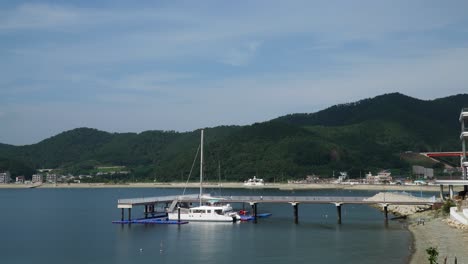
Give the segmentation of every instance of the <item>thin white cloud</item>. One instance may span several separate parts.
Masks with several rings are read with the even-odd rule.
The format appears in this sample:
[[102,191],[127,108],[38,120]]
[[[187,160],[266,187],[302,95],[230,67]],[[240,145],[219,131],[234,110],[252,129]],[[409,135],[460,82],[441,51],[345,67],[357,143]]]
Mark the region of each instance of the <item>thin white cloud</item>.
[[[399,92],[422,99],[431,99],[449,95],[467,92],[468,76],[465,70],[468,66],[468,48],[456,48],[441,51],[424,57],[412,58],[397,58],[393,60],[380,61],[378,58],[360,57],[345,58],[342,66],[322,75],[315,75],[306,69],[302,72],[278,74],[271,74],[245,78],[225,79],[221,82],[204,85],[211,88],[205,92],[217,98],[212,101],[219,102],[225,107],[230,106],[245,110],[247,106],[265,107],[270,111],[275,109],[300,109],[293,106],[302,106],[302,111],[309,112],[317,110],[316,105],[330,105],[353,101],[390,92]],[[268,104],[259,104],[259,100],[267,98]],[[268,113],[267,110],[259,112]],[[285,110],[284,114],[289,112]]]
[[67,7],[55,6],[44,4],[24,4],[17,7],[14,11],[10,12],[3,11],[4,15],[0,20],[0,29],[18,30],[19,29],[41,29],[55,27],[62,25],[66,25],[79,22],[80,15],[77,11]]
[[62,5],[42,3],[36,4],[27,3],[17,6],[16,8],[0,11],[0,30],[55,30],[62,31],[67,28],[67,31],[79,29],[81,27],[88,29],[92,27],[101,26],[115,27],[121,24],[126,24],[131,25],[137,22],[148,22],[148,21],[169,23],[185,25],[192,22],[183,14],[164,8],[129,8],[125,9],[109,8],[104,9],[75,7],[70,5]]
[[100,85],[98,86],[106,90],[118,90],[124,92],[153,92],[164,93],[169,91],[173,88],[175,84],[181,81],[187,81],[196,76],[194,74],[177,72],[147,71],[147,72],[143,72],[131,74],[126,74],[114,79],[105,79],[102,77],[93,80]]
[[[461,33],[466,32],[466,2],[396,1],[388,2],[366,1],[355,2],[311,1],[264,1],[227,3],[214,1],[209,3],[167,3],[164,8],[131,3],[128,7],[97,8],[91,1],[87,7],[53,4],[25,4],[0,10],[0,39],[0,68],[0,113],[15,109],[17,117],[3,124],[10,130],[8,138],[22,140],[14,131],[33,131],[39,135],[40,124],[53,125],[56,132],[82,125],[117,131],[136,131],[155,128],[185,130],[224,124],[246,124],[297,111],[310,112],[322,106],[352,101],[396,90],[420,98],[433,98],[466,91],[467,76],[464,71],[468,66],[467,38]],[[0,142],[13,142],[3,135]]]
[[238,47],[231,49],[225,54],[223,59],[222,62],[235,66],[243,66],[249,64],[249,63],[255,56],[259,47],[261,46],[261,42],[257,41],[252,41]]
[[[219,61],[233,65],[246,65],[254,57],[260,42],[252,46],[244,43],[253,38],[265,40],[304,34],[312,36],[318,41],[316,46],[323,50],[337,48],[342,42],[356,40],[387,41],[388,35],[402,32],[425,31],[437,29],[455,23],[464,17],[464,13],[456,10],[449,17],[438,14],[442,9],[416,5],[405,7],[391,3],[387,4],[371,1],[366,5],[357,5],[353,3],[340,3],[341,8],[336,8],[337,4],[298,2],[286,5],[265,3],[251,4],[249,10],[240,10],[236,13],[206,14],[198,9],[185,9],[174,7],[162,9],[153,8],[105,9],[78,8],[69,6],[59,6],[43,4],[25,4],[10,12],[5,11],[4,19],[0,19],[0,28],[21,29],[61,28],[70,30],[68,26],[83,27],[88,30],[100,25],[103,29],[99,34],[86,37],[81,35],[64,42],[47,42],[33,46],[17,47],[13,48],[18,56],[29,57],[32,61],[54,63],[60,66],[73,64],[82,65],[101,63],[111,64],[145,60],[185,60],[189,58],[211,58],[211,61]],[[116,32],[117,22],[133,30]]]

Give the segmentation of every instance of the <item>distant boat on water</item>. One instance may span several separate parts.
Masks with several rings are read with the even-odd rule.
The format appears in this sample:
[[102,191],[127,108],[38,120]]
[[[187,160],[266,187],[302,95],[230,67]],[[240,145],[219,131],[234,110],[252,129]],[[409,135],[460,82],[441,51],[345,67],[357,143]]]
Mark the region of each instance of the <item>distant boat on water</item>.
[[246,181],[245,181],[243,185],[246,186],[264,186],[265,184],[263,179],[259,179],[254,176],[253,178],[249,179]]

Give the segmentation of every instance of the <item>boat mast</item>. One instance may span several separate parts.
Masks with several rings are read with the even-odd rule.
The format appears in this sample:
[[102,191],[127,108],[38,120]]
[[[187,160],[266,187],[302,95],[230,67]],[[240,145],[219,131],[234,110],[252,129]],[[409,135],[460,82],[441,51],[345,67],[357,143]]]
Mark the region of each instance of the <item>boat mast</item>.
[[201,143],[200,154],[201,152],[200,159],[200,193],[199,197],[200,207],[202,204],[202,191],[203,173],[203,141],[204,131],[202,128],[201,133]]

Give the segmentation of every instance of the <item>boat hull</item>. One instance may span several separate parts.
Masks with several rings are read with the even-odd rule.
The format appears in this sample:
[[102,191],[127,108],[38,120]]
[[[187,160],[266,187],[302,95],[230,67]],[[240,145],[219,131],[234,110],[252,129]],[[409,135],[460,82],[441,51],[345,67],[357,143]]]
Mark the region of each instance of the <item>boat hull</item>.
[[[182,221],[186,221],[209,222],[235,222],[241,218],[237,219],[237,216],[216,215],[207,215],[187,214],[182,214],[181,212],[180,216],[180,220]],[[179,220],[179,218],[178,213],[169,213],[168,215],[168,219],[171,220]]]

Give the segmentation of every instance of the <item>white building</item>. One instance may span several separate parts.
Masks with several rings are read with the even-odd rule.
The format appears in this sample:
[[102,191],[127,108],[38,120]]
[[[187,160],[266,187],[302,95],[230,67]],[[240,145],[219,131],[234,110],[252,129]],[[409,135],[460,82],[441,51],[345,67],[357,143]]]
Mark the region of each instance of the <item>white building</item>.
[[434,176],[434,170],[431,168],[427,168],[420,166],[413,166],[412,168],[414,176],[419,179],[423,178],[426,179],[432,179]]
[[57,183],[57,175],[55,174],[47,174],[46,178],[46,182],[51,183]]
[[10,172],[7,171],[3,173],[0,173],[0,184],[6,184],[11,182],[11,177]]
[[43,176],[39,174],[35,174],[33,175],[32,176],[32,183],[42,183],[43,181]]
[[16,182],[18,184],[24,184],[25,178],[24,176],[17,176],[16,179],[15,183]]
[[393,178],[391,177],[391,173],[388,171],[384,170],[380,172],[375,176],[373,176],[370,171],[367,175],[366,173],[366,179],[367,183],[372,184],[383,184],[392,182]]

